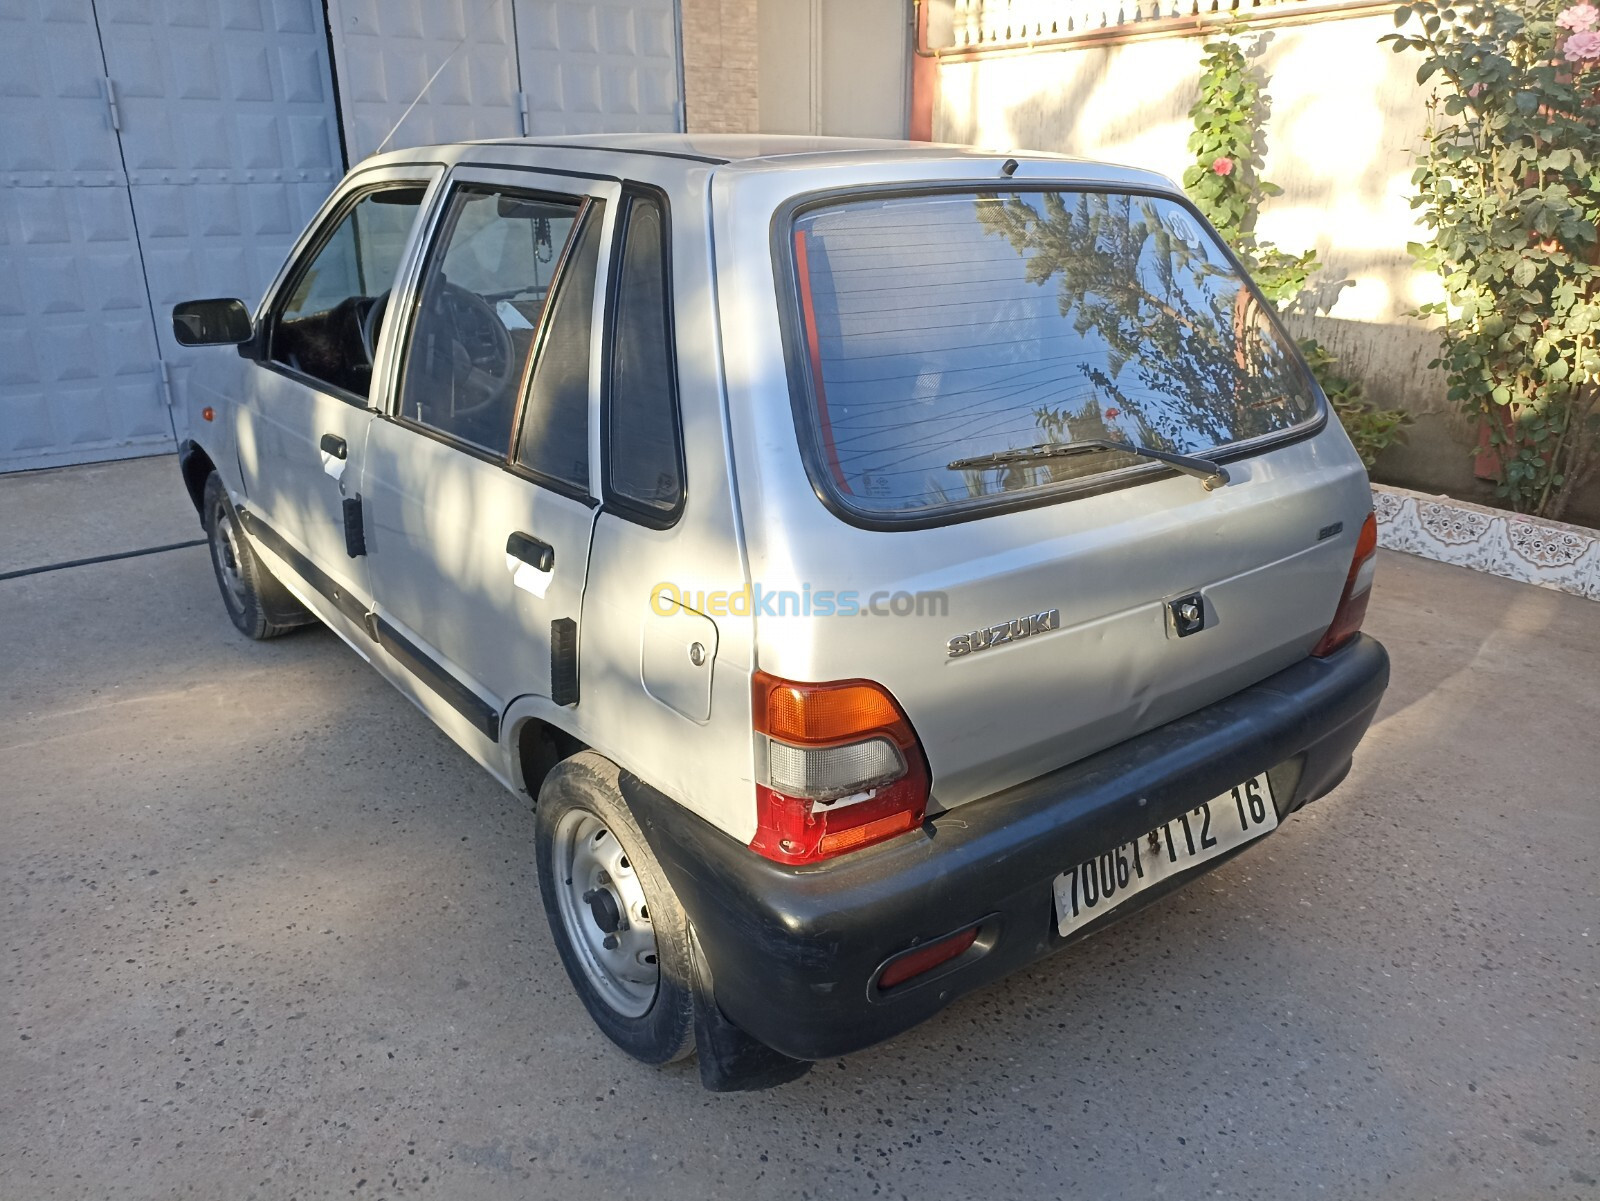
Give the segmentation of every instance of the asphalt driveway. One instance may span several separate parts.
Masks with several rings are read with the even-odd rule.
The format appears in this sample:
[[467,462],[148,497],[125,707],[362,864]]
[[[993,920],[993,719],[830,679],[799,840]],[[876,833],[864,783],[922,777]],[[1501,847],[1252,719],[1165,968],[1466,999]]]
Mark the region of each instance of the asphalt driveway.
[[[1600,1025],[1595,942],[1600,939],[1600,604],[1384,552],[1368,628],[1391,648],[1395,681],[1347,784],[1249,853],[1077,949],[971,998],[889,1045],[820,1066],[799,1083],[759,1095],[706,1095],[692,1065],[654,1072],[629,1062],[595,1031],[564,978],[537,899],[530,815],[337,640],[320,628],[261,645],[238,638],[222,611],[204,548],[194,547],[0,580],[0,1198],[683,1197],[1501,1198],[1600,1197]],[[168,460],[0,479],[0,573],[199,536]]]

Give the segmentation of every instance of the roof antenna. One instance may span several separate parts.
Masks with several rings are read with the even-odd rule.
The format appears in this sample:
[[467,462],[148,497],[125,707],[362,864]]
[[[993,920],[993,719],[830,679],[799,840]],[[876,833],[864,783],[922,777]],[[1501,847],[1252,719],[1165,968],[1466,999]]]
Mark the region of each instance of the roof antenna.
[[[474,24],[469,20],[465,23],[466,33],[455,45],[425,83],[416,96],[397,120],[383,140],[373,152],[374,155],[382,152],[402,124],[455,55],[470,38]],[[478,10],[476,17],[482,17],[488,8],[486,4]]]
[[1008,178],[1014,176],[1020,165],[1016,159],[1012,158],[1007,158],[1001,167],[1001,173]]

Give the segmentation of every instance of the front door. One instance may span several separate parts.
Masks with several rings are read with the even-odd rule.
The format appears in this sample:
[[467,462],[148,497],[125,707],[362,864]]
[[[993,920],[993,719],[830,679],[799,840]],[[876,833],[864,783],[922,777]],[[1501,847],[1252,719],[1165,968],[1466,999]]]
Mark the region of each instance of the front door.
[[361,484],[368,510],[370,562],[381,642],[492,739],[506,703],[527,692],[574,704],[577,627],[599,486],[590,469],[598,397],[593,332],[598,332],[616,185],[549,180],[512,170],[460,169],[450,179],[417,281],[413,318],[394,354],[397,377],[392,411],[370,429]]
[[350,615],[360,617],[359,598],[371,596],[361,548],[364,528],[358,487],[359,463],[370,422],[380,403],[374,365],[389,308],[388,298],[418,218],[429,181],[428,171],[389,170],[362,177],[328,212],[286,272],[261,318],[262,359],[253,368],[251,393],[240,413],[240,454],[253,532],[281,557],[302,556],[339,587],[340,601],[351,591]]

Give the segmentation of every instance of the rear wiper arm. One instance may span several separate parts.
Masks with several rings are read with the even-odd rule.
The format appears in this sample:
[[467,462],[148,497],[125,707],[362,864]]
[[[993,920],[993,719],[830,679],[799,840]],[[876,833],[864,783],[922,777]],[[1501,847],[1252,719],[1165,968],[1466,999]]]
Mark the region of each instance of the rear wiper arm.
[[1118,451],[1158,461],[1199,479],[1208,491],[1227,484],[1231,477],[1224,467],[1212,460],[1159,450],[1131,442],[1105,439],[1087,439],[1068,443],[1040,444],[956,460],[946,465],[949,470],[979,469],[1065,457],[1097,450]]

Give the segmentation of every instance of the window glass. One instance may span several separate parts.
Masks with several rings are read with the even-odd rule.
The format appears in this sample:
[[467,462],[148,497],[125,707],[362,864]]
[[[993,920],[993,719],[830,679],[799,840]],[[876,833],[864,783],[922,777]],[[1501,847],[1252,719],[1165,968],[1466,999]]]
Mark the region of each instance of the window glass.
[[[813,209],[797,218],[792,243],[817,442],[832,489],[852,508],[885,513],[928,512],[981,497],[1043,488],[1140,463],[1115,445],[1129,442],[1188,455],[1297,426],[1317,416],[1317,404],[1293,351],[1206,226],[1175,200],[1114,192],[1022,191],[886,197]],[[981,464],[972,460],[1016,449],[1072,444],[1066,455]]]
[[402,417],[498,455],[508,454],[516,404],[550,285],[578,212],[578,203],[531,198],[485,186],[458,186],[450,198],[424,278],[403,372],[400,409]]
[[656,200],[638,197],[631,202],[623,246],[610,383],[607,439],[611,488],[621,496],[657,513],[669,514],[679,505],[683,492],[680,439],[670,325],[664,213]]
[[389,293],[425,191],[421,186],[410,185],[373,192],[362,198],[340,221],[297,278],[273,325],[271,358],[340,389],[366,397],[370,389],[373,352],[386,314]]
[[555,295],[545,338],[535,365],[524,415],[517,458],[521,466],[587,491],[589,486],[588,460],[591,329],[604,205],[596,201],[590,208]]

